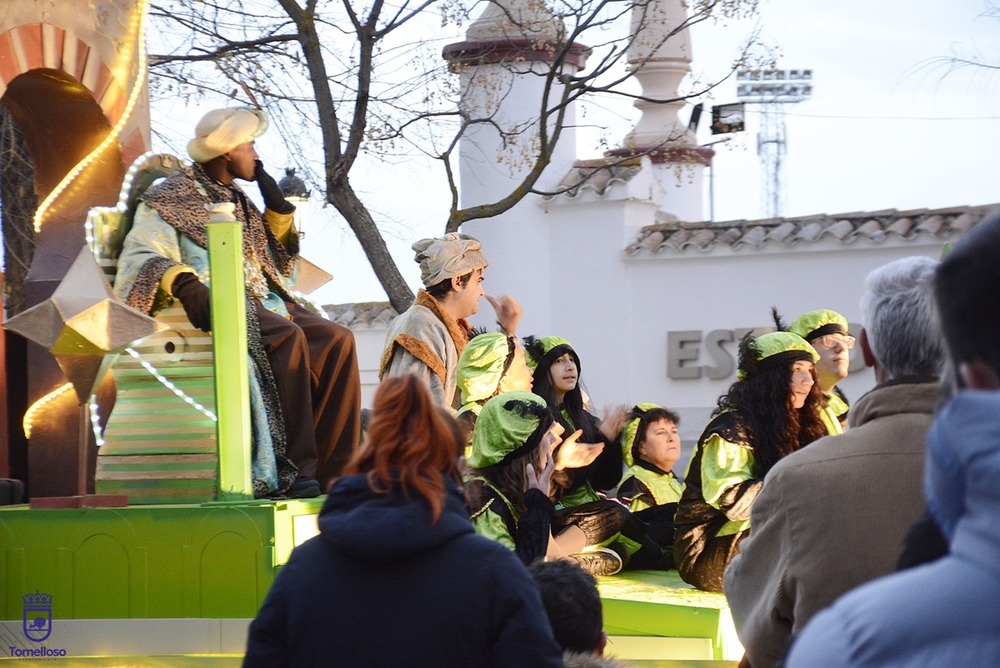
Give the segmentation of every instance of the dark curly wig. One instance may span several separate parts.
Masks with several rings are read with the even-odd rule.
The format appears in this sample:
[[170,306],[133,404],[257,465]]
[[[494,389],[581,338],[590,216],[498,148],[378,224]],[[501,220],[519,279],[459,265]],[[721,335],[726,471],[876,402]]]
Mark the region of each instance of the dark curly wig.
[[772,368],[759,369],[749,345],[750,336],[744,338],[739,347],[739,368],[747,373],[747,377],[732,384],[727,393],[719,398],[718,406],[713,415],[717,415],[725,410],[732,410],[736,413],[741,431],[754,451],[754,475],[762,479],[775,463],[785,456],[828,434],[820,416],[823,404],[822,395],[813,369],[814,383],[802,408],[795,410],[790,388],[794,360]]

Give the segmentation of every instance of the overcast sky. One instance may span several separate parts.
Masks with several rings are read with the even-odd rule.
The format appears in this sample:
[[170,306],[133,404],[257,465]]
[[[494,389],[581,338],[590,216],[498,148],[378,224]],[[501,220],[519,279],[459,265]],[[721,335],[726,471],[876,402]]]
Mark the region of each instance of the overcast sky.
[[[911,0],[764,0],[759,18],[765,41],[779,49],[778,66],[785,69],[807,68],[813,71],[813,97],[786,109],[787,138],[785,215],[947,207],[1000,202],[995,179],[996,152],[1000,146],[1000,72],[967,68],[948,73],[941,59],[954,55],[977,56],[1000,63],[1000,18],[984,16],[989,7],[985,0],[954,0],[916,3]],[[392,221],[385,226],[386,239],[409,283],[416,289],[419,275],[408,246],[419,237],[441,234],[447,205],[426,196],[442,189],[435,170],[414,165],[401,174],[370,164],[363,175],[356,171],[353,180],[380,216]],[[323,304],[386,299],[353,236],[334,209],[310,206],[303,254],[335,275],[335,280],[312,295]],[[750,113],[747,130],[718,148],[714,163],[715,221],[761,217],[761,168],[756,152],[757,116]],[[694,71],[716,79],[726,71],[751,24],[699,27],[693,36]],[[736,101],[736,81],[730,81],[719,89],[708,105]],[[619,135],[628,132],[638,112],[625,107]],[[263,156],[275,150],[266,135],[259,143]],[[698,138],[703,144],[714,140],[704,122]],[[580,142],[580,157],[595,157],[586,142]],[[709,217],[706,181],[705,219]]]

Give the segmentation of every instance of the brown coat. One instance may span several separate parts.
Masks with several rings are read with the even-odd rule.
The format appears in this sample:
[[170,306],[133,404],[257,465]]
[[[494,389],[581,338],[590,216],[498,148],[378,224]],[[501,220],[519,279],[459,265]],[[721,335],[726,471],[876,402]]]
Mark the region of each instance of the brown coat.
[[922,487],[926,435],[940,399],[937,382],[889,382],[874,388],[851,408],[849,430],[843,435],[825,437],[781,460],[769,473],[751,512],[751,531],[725,573],[725,590],[747,659],[756,668],[778,665],[783,660],[792,636],[803,628],[812,616],[851,588],[893,571],[906,528],[925,510]]

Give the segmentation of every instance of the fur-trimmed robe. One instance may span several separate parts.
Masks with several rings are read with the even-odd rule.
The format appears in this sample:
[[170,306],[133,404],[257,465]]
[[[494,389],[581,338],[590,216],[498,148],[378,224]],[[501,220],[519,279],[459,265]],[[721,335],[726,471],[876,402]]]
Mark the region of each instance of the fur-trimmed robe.
[[[209,282],[206,224],[209,220],[204,204],[236,201],[235,217],[244,225],[244,256],[250,273],[256,267],[257,276],[263,275],[270,293],[258,297],[267,309],[287,315],[283,300],[293,301],[289,289],[295,260],[278,241],[262,216],[239,189],[215,183],[196,162],[188,168],[174,172],[163,181],[147,190],[137,209],[132,228],[126,237],[118,264],[114,288],[117,295],[136,310],[154,314],[171,303],[171,297],[160,288],[161,279],[168,270],[180,264],[193,269],[203,282]],[[251,294],[247,293],[248,344],[251,366],[250,392],[254,438],[253,483],[255,496],[260,497],[284,491],[295,479],[298,470],[286,455],[286,431],[272,371],[262,344]]]
[[420,290],[412,306],[393,320],[388,329],[380,366],[380,378],[411,373],[416,375],[426,383],[437,403],[449,408],[456,407],[456,371],[458,359],[468,341],[471,327],[465,319],[456,319],[447,313],[436,299],[424,290]]

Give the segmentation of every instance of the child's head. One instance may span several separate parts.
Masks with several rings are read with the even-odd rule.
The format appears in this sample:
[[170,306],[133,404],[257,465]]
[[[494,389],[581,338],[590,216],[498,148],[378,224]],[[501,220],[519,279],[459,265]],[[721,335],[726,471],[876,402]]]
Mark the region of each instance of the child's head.
[[621,440],[623,455],[626,465],[631,466],[640,459],[668,472],[680,457],[680,441],[678,433],[679,417],[676,413],[655,404],[648,403],[635,406],[630,412],[621,434]]
[[514,391],[530,391],[532,386],[531,371],[526,362],[524,349],[513,338],[498,332],[488,332],[476,336],[468,342],[459,358],[456,373],[456,382],[461,394],[462,404],[482,403],[501,392]]
[[525,346],[528,356],[528,365],[533,367],[533,391],[554,406],[566,403],[568,405],[578,404],[582,406],[582,396],[579,384],[581,366],[579,357],[569,342],[561,337],[555,336],[536,337],[528,336],[525,340]]
[[471,451],[466,462],[469,467],[478,471],[493,482],[501,482],[505,492],[518,493],[526,489],[524,470],[527,464],[532,464],[537,470],[544,465],[553,447],[558,444],[560,434],[555,432],[553,419],[544,401],[532,392],[503,392],[485,403],[475,426]]
[[537,561],[528,568],[536,581],[555,639],[563,651],[602,655],[606,641],[603,626],[601,601],[594,577],[586,572],[576,562],[560,559],[550,561]]

